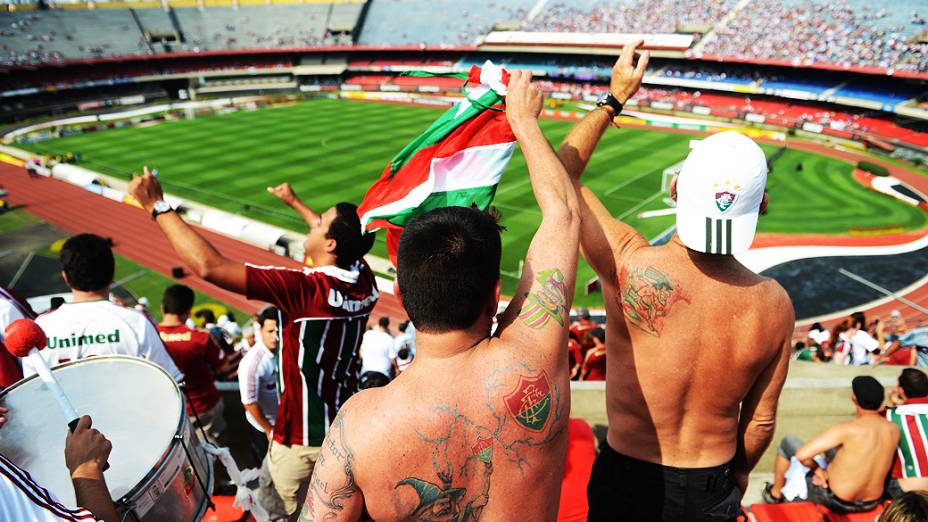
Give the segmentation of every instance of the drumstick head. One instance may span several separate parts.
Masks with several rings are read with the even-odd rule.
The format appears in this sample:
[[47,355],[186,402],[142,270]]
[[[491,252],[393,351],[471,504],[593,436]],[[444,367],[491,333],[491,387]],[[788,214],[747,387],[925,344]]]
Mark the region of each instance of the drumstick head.
[[12,322],[6,327],[4,343],[8,351],[16,357],[26,357],[33,347],[40,350],[46,347],[47,343],[47,339],[43,330],[32,319],[19,319]]

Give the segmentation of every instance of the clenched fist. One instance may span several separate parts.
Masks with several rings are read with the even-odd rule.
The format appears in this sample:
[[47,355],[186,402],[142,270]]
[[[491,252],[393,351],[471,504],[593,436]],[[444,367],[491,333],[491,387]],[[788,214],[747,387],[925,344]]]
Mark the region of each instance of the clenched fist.
[[86,415],[80,418],[73,432],[68,433],[65,444],[65,462],[73,478],[96,478],[105,467],[112,448],[111,442],[97,430],[92,428],[92,419]]

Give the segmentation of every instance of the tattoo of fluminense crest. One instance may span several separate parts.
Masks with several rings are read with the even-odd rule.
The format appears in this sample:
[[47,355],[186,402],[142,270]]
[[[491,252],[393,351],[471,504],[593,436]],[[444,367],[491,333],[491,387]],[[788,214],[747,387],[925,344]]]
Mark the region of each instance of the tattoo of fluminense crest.
[[505,397],[504,401],[510,413],[518,423],[529,430],[542,431],[547,424],[551,411],[551,395],[550,384],[546,374],[543,370],[540,374],[532,377],[521,376],[518,384],[515,390]]
[[[495,370],[488,378],[485,384],[487,410],[494,420],[491,425],[478,424],[454,407],[444,404],[436,406],[435,413],[448,418],[447,427],[436,436],[429,436],[417,431],[420,441],[432,446],[432,464],[437,480],[410,476],[398,482],[394,488],[412,488],[419,501],[400,519],[418,521],[449,521],[458,522],[477,521],[489,500],[489,491],[494,459],[504,459],[516,463],[522,475],[531,466],[523,453],[524,449],[548,445],[564,431],[565,425],[561,420],[565,414],[561,404],[559,386],[549,386],[545,372],[540,373],[524,363],[513,367]],[[540,376],[549,389],[546,396],[548,401],[543,423],[534,433],[509,440],[503,434],[512,413],[507,399],[507,412],[500,412],[498,407],[499,393],[509,380],[504,378],[517,372]],[[464,462],[453,461],[448,448],[462,445],[471,449]],[[466,479],[471,488],[455,487],[455,479]],[[525,377],[521,375],[518,390],[524,390]],[[529,416],[537,425],[539,415]],[[549,423],[547,433],[542,434]],[[537,377],[528,380],[537,381]]]
[[620,292],[618,296],[619,303],[622,307],[625,316],[632,325],[644,332],[659,338],[664,327],[664,318],[668,316],[676,302],[683,301],[690,305],[691,297],[685,293],[679,282],[673,281],[666,275],[655,267],[647,267],[623,267],[619,275]]
[[529,327],[535,329],[543,328],[552,318],[563,327],[567,310],[567,286],[563,275],[559,269],[554,268],[549,270],[541,271],[537,276],[536,281],[542,286],[535,293],[526,295],[525,303],[519,315],[520,319]]

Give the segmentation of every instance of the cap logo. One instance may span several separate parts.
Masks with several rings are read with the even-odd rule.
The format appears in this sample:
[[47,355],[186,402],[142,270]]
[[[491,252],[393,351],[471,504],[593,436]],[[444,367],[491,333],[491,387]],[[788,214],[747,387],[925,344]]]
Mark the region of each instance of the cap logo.
[[715,203],[720,212],[724,213],[732,206],[737,196],[735,193],[725,190],[723,191],[719,191],[715,193]]

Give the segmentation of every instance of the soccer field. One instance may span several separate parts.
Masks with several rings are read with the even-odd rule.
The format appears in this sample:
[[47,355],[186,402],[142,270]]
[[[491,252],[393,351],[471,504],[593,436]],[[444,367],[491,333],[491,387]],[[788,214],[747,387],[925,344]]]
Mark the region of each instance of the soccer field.
[[[301,232],[302,222],[264,190],[267,186],[288,181],[312,207],[322,210],[341,200],[358,203],[394,154],[439,116],[438,109],[326,99],[318,99],[293,105],[202,117],[139,128],[128,127],[31,144],[25,147],[38,152],[79,152],[86,167],[116,176],[126,176],[146,164],[157,168],[168,192]],[[762,232],[845,234],[854,227],[901,227],[908,230],[924,227],[927,219],[921,210],[867,190],[851,179],[851,163],[790,149],[777,160],[767,185],[771,200],[769,212],[759,221]],[[639,212],[666,207],[660,189],[662,171],[686,157],[691,136],[650,130],[609,129],[583,178],[614,215],[633,225],[649,240],[673,225],[673,216],[639,219]],[[517,281],[518,268],[540,219],[522,155],[517,152],[502,180],[494,203],[503,215],[503,291],[511,296]],[[543,120],[542,126],[551,143],[558,144],[573,123]],[[594,276],[583,262],[578,277],[578,304],[601,304],[602,296],[582,297],[583,284]],[[379,237],[373,253],[385,256],[383,237]],[[769,156],[777,148],[763,146]]]

